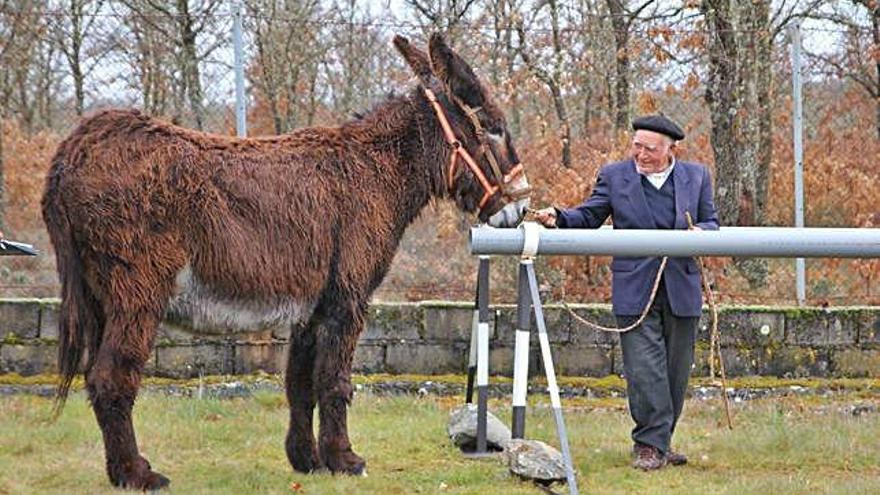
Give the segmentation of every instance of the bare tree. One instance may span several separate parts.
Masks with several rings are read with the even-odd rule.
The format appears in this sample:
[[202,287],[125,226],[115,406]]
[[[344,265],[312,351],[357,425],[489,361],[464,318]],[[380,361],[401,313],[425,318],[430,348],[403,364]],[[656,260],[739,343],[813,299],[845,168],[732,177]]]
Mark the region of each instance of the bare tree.
[[30,131],[40,126],[39,89],[46,85],[40,78],[46,71],[43,67],[45,59],[50,55],[40,43],[45,36],[46,30],[44,7],[32,2],[21,0],[12,0],[3,12],[8,37],[3,49],[2,70],[0,74],[0,82],[2,93],[2,105],[9,113],[17,115],[19,121],[26,130]]
[[[846,32],[843,49],[836,53],[828,54],[812,52],[808,55],[821,61],[829,68],[828,72],[838,77],[847,78],[865,90],[874,103],[876,133],[880,139],[880,0],[846,0],[847,6],[854,8],[857,12],[847,12],[844,6],[833,3],[831,11],[810,13],[809,17],[830,21],[844,28]],[[861,8],[867,23],[860,23],[858,12]]]
[[[4,131],[7,120],[14,117],[28,133],[50,126],[57,106],[58,79],[55,71],[57,59],[54,49],[45,39],[47,31],[45,5],[25,0],[0,0],[0,131]],[[0,133],[0,231],[4,227],[6,198],[5,173],[5,160],[3,142],[4,133]]]
[[571,10],[569,25],[578,26],[574,33],[573,45],[571,49],[572,82],[576,91],[580,114],[580,125],[576,126],[585,136],[601,120],[607,116],[604,106],[608,99],[607,83],[611,82],[612,67],[617,56],[605,48],[613,42],[610,36],[614,32],[611,28],[609,16],[605,15],[604,0],[576,0]]
[[614,128],[619,131],[628,129],[631,117],[631,109],[630,104],[632,83],[630,78],[631,74],[631,45],[630,41],[631,33],[634,24],[651,5],[655,4],[655,0],[645,0],[637,6],[630,8],[627,0],[605,0],[613,28],[616,56],[614,86],[614,101],[615,107]]
[[487,0],[485,4],[485,12],[490,17],[492,25],[491,47],[486,64],[489,68],[489,78],[493,87],[504,92],[506,99],[506,108],[509,118],[509,131],[515,136],[519,135],[521,128],[521,117],[520,88],[516,83],[519,71],[517,61],[519,55],[514,42],[515,26],[524,4],[524,0]]
[[[114,33],[110,38],[110,43],[118,49],[124,63],[135,77],[127,82],[130,87],[139,91],[142,109],[152,115],[167,115],[178,112],[180,109],[170,110],[184,105],[182,100],[175,100],[173,93],[176,85],[174,81],[174,46],[169,43],[164,34],[145,22],[143,16],[129,13],[121,18],[126,30],[124,34]],[[179,117],[172,115],[176,121]]]
[[328,84],[332,90],[331,98],[334,112],[340,116],[347,116],[358,110],[362,109],[376,99],[384,97],[388,87],[388,69],[394,62],[392,58],[394,54],[386,49],[387,41],[379,30],[374,27],[374,21],[368,9],[368,2],[359,2],[355,0],[343,0],[333,10],[338,12],[330,26],[328,36],[334,56],[325,58],[326,64]]
[[173,0],[173,2],[158,0],[121,0],[137,18],[140,25],[151,29],[162,35],[167,42],[174,46],[176,67],[179,76],[177,85],[181,102],[185,100],[188,104],[191,116],[188,123],[201,130],[204,125],[204,98],[199,65],[217,48],[218,43],[200,45],[199,40],[216,27],[218,7],[222,4],[222,0]]
[[317,101],[317,77],[321,61],[325,50],[319,39],[321,21],[324,14],[318,0],[293,2],[281,0],[248,0],[247,5],[248,12],[252,20],[253,39],[256,50],[256,70],[252,72],[256,88],[265,100],[271,114],[275,133],[284,133],[300,125],[307,124],[313,120]]
[[57,45],[48,38],[49,26],[44,22],[41,26],[39,37],[32,55],[32,69],[30,75],[30,83],[29,88],[23,89],[22,94],[30,90],[33,94],[32,99],[34,107],[35,120],[31,129],[50,129],[55,126],[61,94],[62,82],[60,54]]
[[517,23],[518,43],[517,49],[521,58],[532,74],[546,85],[551,94],[553,103],[560,129],[560,140],[562,144],[562,164],[566,167],[571,167],[571,127],[562,87],[564,83],[563,78],[566,73],[563,66],[565,62],[565,48],[562,41],[559,19],[559,6],[557,0],[548,0],[541,5],[546,5],[549,11],[551,30],[552,62],[549,70],[540,65],[527,48],[526,33],[522,20]]
[[85,78],[102,62],[110,46],[90,42],[98,37],[97,29],[105,0],[70,0],[66,2],[61,2],[57,11],[58,15],[49,18],[53,37],[66,61],[73,84],[74,94],[74,109],[77,116],[82,116],[84,110],[85,90]]
[[0,0],[0,231],[5,230],[5,175],[4,142],[6,120],[9,113],[9,108],[11,97],[10,69],[11,57],[17,43],[17,39],[22,33],[22,25],[25,20],[24,16],[13,10],[13,0]]
[[428,31],[438,30],[444,32],[447,38],[452,41],[456,41],[459,37],[461,24],[466,20],[469,11],[476,2],[476,0],[405,0],[417,13],[427,19],[431,24]]

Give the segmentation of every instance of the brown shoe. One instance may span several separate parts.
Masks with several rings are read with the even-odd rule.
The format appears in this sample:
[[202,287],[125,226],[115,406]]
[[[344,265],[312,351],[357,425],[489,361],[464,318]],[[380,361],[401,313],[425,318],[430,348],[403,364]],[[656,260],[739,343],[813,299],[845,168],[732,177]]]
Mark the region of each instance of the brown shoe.
[[634,448],[634,459],[632,464],[632,468],[648,471],[660,469],[667,465],[667,458],[656,448],[650,445],[636,444]]
[[688,459],[686,455],[676,452],[670,449],[666,455],[666,459],[669,465],[678,466],[684,465],[688,463]]

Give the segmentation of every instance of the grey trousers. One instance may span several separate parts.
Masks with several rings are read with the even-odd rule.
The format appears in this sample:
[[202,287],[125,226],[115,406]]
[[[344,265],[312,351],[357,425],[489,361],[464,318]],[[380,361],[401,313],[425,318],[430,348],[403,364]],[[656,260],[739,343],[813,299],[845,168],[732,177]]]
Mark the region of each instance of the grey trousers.
[[[644,321],[640,326],[628,332],[620,334],[630,413],[636,425],[632,432],[633,442],[654,446],[664,453],[669,451],[672,436],[681,413],[693,361],[698,317],[678,317],[672,314],[665,292],[661,286],[656,299]],[[632,324],[639,317],[617,315],[618,325],[622,327]]]

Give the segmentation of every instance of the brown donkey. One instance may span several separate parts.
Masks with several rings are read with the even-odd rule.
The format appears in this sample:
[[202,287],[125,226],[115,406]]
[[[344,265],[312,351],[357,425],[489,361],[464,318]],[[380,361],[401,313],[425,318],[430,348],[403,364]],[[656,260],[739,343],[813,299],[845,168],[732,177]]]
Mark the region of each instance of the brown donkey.
[[[170,483],[139,454],[132,422],[132,407],[160,320],[166,312],[197,327],[214,326],[244,330],[282,323],[293,326],[285,384],[291,419],[285,444],[288,459],[296,471],[309,472],[319,469],[355,474],[365,471],[365,461],[353,452],[347,431],[347,407],[352,397],[351,364],[370,296],[386,274],[404,230],[433,197],[451,197],[463,211],[478,213],[479,220],[500,227],[517,225],[526,210],[528,185],[499,109],[472,70],[437,34],[430,38],[428,55],[398,36],[393,42],[419,78],[419,85],[405,96],[393,97],[363,117],[336,128],[307,128],[277,137],[239,139],[196,132],[152,119],[136,111],[105,111],[85,120],[58,148],[49,173],[41,206],[55,251],[62,288],[59,365],[63,378],[57,393],[61,407],[84,354],[87,392],[103,435],[108,476],[114,485],[137,489],[156,489]],[[317,444],[313,433],[313,410],[318,405],[320,426]]]

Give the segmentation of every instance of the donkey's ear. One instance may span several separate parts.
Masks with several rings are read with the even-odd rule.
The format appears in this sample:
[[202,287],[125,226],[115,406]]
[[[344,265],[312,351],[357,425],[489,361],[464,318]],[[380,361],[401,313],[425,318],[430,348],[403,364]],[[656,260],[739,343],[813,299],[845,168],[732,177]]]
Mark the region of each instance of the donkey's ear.
[[425,81],[432,75],[431,65],[427,55],[425,52],[416,48],[410,44],[408,39],[400,35],[396,35],[393,40],[395,46],[410,66],[420,80]]
[[434,72],[440,79],[444,81],[453,93],[467,103],[477,106],[481,105],[483,97],[480,83],[472,69],[462,58],[449,47],[441,34],[435,32],[430,39],[429,46],[431,63]]

